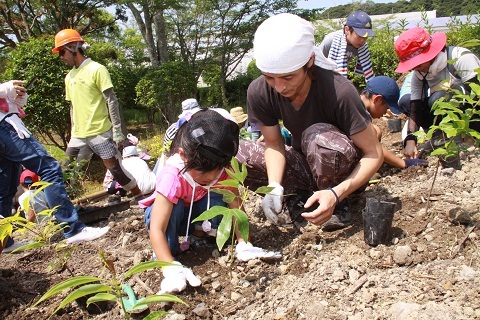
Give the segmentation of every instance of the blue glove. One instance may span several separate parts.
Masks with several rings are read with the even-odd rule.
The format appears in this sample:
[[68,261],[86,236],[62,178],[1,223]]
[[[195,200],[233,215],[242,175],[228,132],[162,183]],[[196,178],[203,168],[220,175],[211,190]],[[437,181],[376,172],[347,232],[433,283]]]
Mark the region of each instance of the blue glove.
[[427,160],[415,158],[413,159],[405,159],[405,168],[407,168],[413,166],[422,166],[426,167],[429,164]]

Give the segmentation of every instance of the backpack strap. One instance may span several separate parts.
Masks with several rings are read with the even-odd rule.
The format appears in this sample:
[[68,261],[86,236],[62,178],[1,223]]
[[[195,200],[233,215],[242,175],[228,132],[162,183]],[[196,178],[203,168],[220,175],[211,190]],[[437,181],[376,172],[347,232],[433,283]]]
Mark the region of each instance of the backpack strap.
[[458,75],[456,74],[455,69],[453,63],[448,62],[449,61],[453,59],[453,51],[454,47],[452,46],[446,46],[447,59],[447,66],[449,73],[455,77],[455,78],[459,79]]

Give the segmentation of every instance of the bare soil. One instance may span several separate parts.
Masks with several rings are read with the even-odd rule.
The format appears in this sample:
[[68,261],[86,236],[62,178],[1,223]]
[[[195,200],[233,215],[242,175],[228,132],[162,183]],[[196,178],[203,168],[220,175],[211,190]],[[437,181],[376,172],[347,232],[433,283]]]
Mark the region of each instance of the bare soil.
[[[202,287],[195,288],[189,287],[177,296],[189,305],[167,304],[153,306],[141,314],[133,315],[134,319],[142,319],[155,309],[173,312],[166,319],[427,319],[480,319],[480,253],[479,249],[480,161],[478,147],[461,153],[461,170],[437,168],[437,158],[426,156],[430,164],[427,168],[414,167],[402,170],[384,164],[378,172],[378,182],[370,184],[364,192],[350,197],[355,224],[345,229],[333,232],[324,232],[314,225],[297,226],[293,225],[275,226],[264,219],[260,206],[260,198],[253,196],[247,204],[247,212],[250,218],[252,242],[257,246],[281,252],[283,256],[281,260],[274,262],[255,260],[243,263],[236,260],[230,265],[227,250],[219,251],[213,248],[202,248],[184,253],[178,259],[202,279]],[[118,274],[151,257],[151,248],[143,219],[143,212],[136,205],[127,210],[113,214],[107,219],[93,224],[97,226],[110,225],[111,229],[107,235],[98,241],[77,245],[67,263],[68,269],[46,271],[54,256],[53,249],[48,247],[18,254],[1,255],[0,280],[0,319],[46,319],[69,291],[52,298],[36,307],[31,307],[50,287],[74,274],[108,277],[108,273],[102,265],[97,253],[102,250],[112,259]],[[364,242],[362,212],[369,197],[397,203],[391,235],[387,244],[372,247]],[[87,309],[79,303],[73,303],[60,310],[51,319],[124,319],[120,308],[113,304]],[[128,280],[139,299],[159,290],[162,275],[160,269],[140,273],[139,279]],[[376,124],[384,128],[383,144],[400,155],[401,151],[401,133],[389,133],[385,120],[376,120]]]

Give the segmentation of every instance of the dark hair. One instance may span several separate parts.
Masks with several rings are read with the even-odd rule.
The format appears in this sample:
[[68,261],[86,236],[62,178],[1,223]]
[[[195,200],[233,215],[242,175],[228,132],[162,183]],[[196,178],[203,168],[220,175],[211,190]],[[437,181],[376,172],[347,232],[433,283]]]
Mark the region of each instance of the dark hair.
[[235,122],[228,120],[214,110],[204,109],[193,114],[190,119],[181,126],[172,142],[172,146],[170,150],[170,155],[178,152],[179,148],[183,149],[186,158],[184,172],[192,169],[204,172],[210,171],[228,166],[232,157],[238,152],[239,136],[239,127]]
[[346,25],[345,24],[343,31],[344,35],[345,33],[345,27],[348,27],[348,29],[350,32],[354,32],[354,28],[350,26]]
[[[363,91],[362,89],[361,95],[364,95],[367,99],[371,99],[373,96],[374,95],[379,95],[366,89],[364,89]],[[386,103],[386,101],[383,96],[384,95],[381,95],[382,101]]]

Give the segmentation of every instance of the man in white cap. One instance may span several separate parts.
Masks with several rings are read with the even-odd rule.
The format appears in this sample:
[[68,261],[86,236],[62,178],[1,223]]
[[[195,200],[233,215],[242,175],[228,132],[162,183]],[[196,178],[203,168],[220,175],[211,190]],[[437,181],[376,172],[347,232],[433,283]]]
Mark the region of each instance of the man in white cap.
[[[352,216],[346,200],[351,193],[365,186],[383,162],[382,150],[367,112],[355,88],[350,81],[334,71],[337,67],[335,63],[324,56],[318,48],[314,47],[314,29],[311,23],[295,15],[284,13],[269,18],[260,25],[255,34],[254,51],[257,66],[263,74],[251,83],[247,92],[248,121],[259,124],[266,144],[241,141],[237,159],[248,166],[249,173],[246,182],[254,191],[256,186],[268,185],[274,189],[263,198],[262,206],[267,219],[277,224],[281,222],[278,215],[282,211],[283,194],[300,193],[303,189],[313,193],[306,202],[304,207],[311,212],[300,213],[304,218],[328,231],[346,227],[352,223]],[[285,147],[280,130],[279,119],[292,134],[292,147]]]

